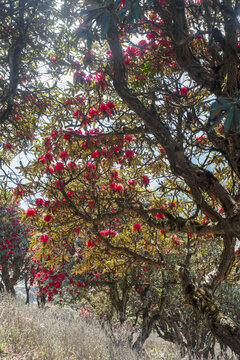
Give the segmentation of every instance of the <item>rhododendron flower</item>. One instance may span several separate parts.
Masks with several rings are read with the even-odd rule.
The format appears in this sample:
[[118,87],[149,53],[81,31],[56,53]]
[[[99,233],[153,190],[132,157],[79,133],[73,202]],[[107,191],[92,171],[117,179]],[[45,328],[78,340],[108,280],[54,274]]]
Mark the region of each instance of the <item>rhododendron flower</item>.
[[154,39],[156,36],[154,33],[148,33],[147,36],[146,36],[148,40]]
[[41,235],[40,240],[42,240],[40,241],[44,243],[48,241],[49,238],[48,235]]
[[64,138],[65,140],[69,140],[71,137],[71,135],[67,133],[64,133]]
[[112,174],[109,176],[116,178],[118,177],[118,172],[115,170],[113,170]]
[[26,212],[27,217],[28,216],[31,216],[35,214],[36,213],[36,209],[32,208],[28,208]]
[[95,158],[100,155],[100,152],[97,150],[95,150],[91,155],[92,158]]
[[115,189],[116,183],[117,182],[112,182],[111,184],[110,182],[109,188],[111,189]]
[[143,40],[139,41],[138,45],[140,46],[144,46],[147,45],[147,41],[146,40]]
[[47,222],[51,221],[52,217],[50,214],[46,214],[48,215],[44,215],[43,219],[45,219],[43,220]]
[[85,164],[85,168],[88,168],[95,169],[95,164],[90,161],[89,161]]
[[86,246],[87,244],[87,248],[89,248],[95,245],[95,244],[91,239],[87,242]]
[[10,150],[14,147],[8,142],[5,144],[2,145],[7,148],[9,150]]
[[134,223],[133,226],[133,230],[136,231],[141,229],[141,225],[138,223]]
[[23,194],[23,192],[24,192],[22,188],[18,187],[15,187],[13,191],[14,194],[17,195]]
[[43,163],[47,162],[46,161],[46,158],[43,156],[39,156],[41,157],[38,157],[37,161]]
[[120,191],[122,191],[124,188],[122,184],[116,184],[115,186],[115,190]]
[[56,139],[59,134],[60,133],[56,130],[52,130],[50,134],[53,139]]
[[88,203],[88,207],[93,207],[95,203],[95,201],[93,200],[89,200]]
[[67,164],[68,167],[72,170],[74,170],[76,167],[77,166],[75,162],[69,161]]
[[59,182],[58,180],[55,184],[55,187],[58,188],[59,188],[63,185],[63,181],[61,179]]
[[53,159],[53,158],[52,154],[48,153],[46,154],[45,155],[46,160],[52,161]]
[[99,232],[99,234],[103,236],[110,236],[108,235],[113,236],[114,236],[118,233],[114,230],[106,229]]
[[78,109],[74,111],[73,116],[79,119],[80,118],[82,113],[80,109]]
[[124,135],[123,138],[124,139],[128,141],[132,140],[133,138],[133,136],[129,135]]
[[141,183],[144,184],[148,185],[150,182],[150,180],[148,176],[142,176]]
[[50,166],[46,168],[46,172],[49,173],[54,173],[55,170],[53,166]]
[[66,151],[62,151],[59,155],[60,158],[63,159],[67,159],[69,155]]
[[90,117],[91,117],[97,114],[97,110],[93,108],[90,108],[88,114]]
[[106,104],[100,104],[99,108],[102,112],[106,112],[108,108]]
[[156,214],[155,212],[155,217],[158,218],[163,218],[164,216],[164,214],[159,212],[157,212]]
[[39,206],[44,204],[44,200],[41,198],[37,198],[35,201],[36,205]]
[[106,104],[107,108],[110,109],[114,109],[115,108],[115,104],[112,102],[108,101]]
[[54,166],[56,171],[59,171],[64,170],[64,164],[60,162],[57,162]]
[[133,150],[128,150],[126,151],[124,156],[127,157],[134,157],[135,154]]
[[182,88],[181,86],[180,92],[181,90],[181,94],[183,94],[189,91],[187,87],[183,86]]
[[74,192],[72,191],[68,191],[66,194],[69,199],[70,197],[71,199],[72,195],[74,195]]

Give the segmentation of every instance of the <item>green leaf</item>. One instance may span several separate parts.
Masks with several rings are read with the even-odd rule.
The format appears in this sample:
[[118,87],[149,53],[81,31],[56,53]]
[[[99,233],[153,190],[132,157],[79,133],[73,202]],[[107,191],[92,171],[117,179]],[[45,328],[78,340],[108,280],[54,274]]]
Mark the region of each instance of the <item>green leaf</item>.
[[96,11],[97,10],[106,8],[106,6],[104,5],[100,4],[98,5],[94,5],[90,6],[85,9],[81,10],[80,15],[83,15],[88,13],[92,11]]
[[211,107],[210,112],[210,119],[214,119],[216,117],[216,113],[215,113],[218,108],[219,108],[219,104],[216,102],[214,102]]
[[230,105],[231,107],[231,102],[222,97],[219,97],[217,100],[223,105],[225,105],[229,107]]
[[132,12],[133,18],[137,21],[142,17],[141,13],[141,9],[139,5],[136,3],[134,3],[132,7]]
[[106,10],[101,17],[101,37],[104,39],[106,35],[109,28],[110,20],[112,16],[112,14],[108,11],[110,10]]
[[233,119],[234,107],[232,107],[228,113],[226,119],[224,123],[224,129],[227,133],[228,132],[231,126]]

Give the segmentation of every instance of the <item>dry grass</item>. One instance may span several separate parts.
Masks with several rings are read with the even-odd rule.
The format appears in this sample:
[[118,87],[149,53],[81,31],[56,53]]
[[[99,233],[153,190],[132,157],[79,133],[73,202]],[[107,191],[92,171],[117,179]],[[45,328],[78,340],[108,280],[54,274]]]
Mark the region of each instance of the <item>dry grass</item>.
[[[124,340],[125,333],[119,333],[120,342],[119,346],[114,345],[106,333],[96,321],[92,320],[87,322],[62,309],[57,309],[39,310],[35,305],[27,306],[18,300],[14,301],[8,297],[0,298],[0,359],[19,360],[122,360],[136,360],[141,358],[131,351]],[[142,360],[148,359],[141,356]]]
[[[6,296],[0,298],[0,359],[3,360],[180,360],[181,357],[176,346],[160,339],[153,333],[145,344],[146,355],[139,356],[127,346],[128,331],[123,328],[119,328],[115,329],[115,339],[118,343],[112,341],[109,335],[102,328],[98,322],[92,319],[82,319],[71,310],[57,308],[53,307],[46,310],[39,310],[36,305],[25,306],[21,300],[14,300]],[[229,356],[218,356],[215,358],[219,360],[228,359],[237,359],[229,354]],[[183,360],[189,360],[188,355]]]

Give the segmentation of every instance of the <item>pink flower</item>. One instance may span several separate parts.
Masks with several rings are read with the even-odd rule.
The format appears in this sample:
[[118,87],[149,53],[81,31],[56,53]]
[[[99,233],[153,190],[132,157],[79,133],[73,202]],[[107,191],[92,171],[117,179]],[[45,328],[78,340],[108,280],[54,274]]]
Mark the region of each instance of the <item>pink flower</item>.
[[7,143],[3,145],[5,147],[10,150],[14,147],[8,142]]
[[128,182],[129,187],[130,186],[134,185],[135,181],[134,179],[129,179]]
[[67,164],[68,167],[72,170],[74,170],[76,167],[76,163],[71,161],[70,160]]
[[50,153],[46,153],[48,154],[45,154],[45,159],[49,160],[50,161],[54,160],[53,159],[53,157]]
[[154,39],[156,36],[154,33],[148,33],[147,36],[146,36],[148,40]]
[[163,218],[164,216],[164,214],[159,212],[155,214],[155,217],[158,218]]
[[64,135],[64,139],[67,140],[69,140],[71,136],[70,134],[66,133]]
[[141,229],[141,225],[138,223],[134,223],[133,226],[133,230],[136,231]]
[[126,151],[124,156],[127,157],[134,157],[135,154],[133,150],[128,150]]
[[96,150],[92,153],[91,157],[93,158],[97,158],[95,157],[99,156],[100,152],[97,150]]
[[69,155],[66,151],[62,151],[59,155],[61,159],[67,159]]
[[46,158],[43,156],[39,156],[41,157],[38,157],[37,161],[42,163],[46,162]]
[[86,246],[87,244],[87,248],[89,248],[95,245],[95,244],[91,239],[87,242]]
[[63,181],[61,179],[59,182],[58,180],[55,184],[55,187],[58,188],[59,188],[63,185]]
[[44,243],[48,241],[49,238],[48,235],[41,235],[40,240],[42,240],[40,241]]
[[53,130],[53,132],[52,130],[50,134],[53,139],[55,139],[58,135],[59,134],[57,130]]
[[141,183],[147,185],[150,183],[150,180],[148,176],[142,176]]
[[122,191],[124,188],[122,184],[116,184],[115,186],[115,190],[120,191]]
[[147,42],[146,40],[143,40],[139,41],[138,45],[140,46],[144,46],[148,43]]
[[64,164],[60,162],[57,162],[54,166],[56,171],[59,171],[64,170]]
[[106,103],[106,105],[108,108],[109,109],[114,109],[115,107],[114,103],[109,101]]
[[71,199],[72,195],[74,195],[74,192],[72,191],[68,191],[66,194],[69,199],[70,197]]
[[39,206],[40,206],[44,204],[44,200],[41,198],[37,198],[35,201],[36,205]]
[[15,187],[13,191],[15,195],[18,195],[23,194],[23,189],[22,189],[19,187]]
[[80,109],[79,109],[75,110],[75,112],[73,114],[73,116],[79,119],[80,118],[82,113]]
[[48,215],[44,215],[43,219],[45,219],[43,220],[47,222],[51,221],[52,217],[50,214],[46,214]]
[[183,88],[182,86],[180,90],[181,94],[183,94],[189,91],[187,87],[183,86]]
[[46,172],[49,173],[54,173],[55,170],[53,166],[50,166],[46,168]]
[[108,108],[106,104],[100,104],[99,108],[102,112],[106,112]]
[[27,217],[28,216],[32,216],[36,213],[36,209],[30,208],[28,208],[26,212]]

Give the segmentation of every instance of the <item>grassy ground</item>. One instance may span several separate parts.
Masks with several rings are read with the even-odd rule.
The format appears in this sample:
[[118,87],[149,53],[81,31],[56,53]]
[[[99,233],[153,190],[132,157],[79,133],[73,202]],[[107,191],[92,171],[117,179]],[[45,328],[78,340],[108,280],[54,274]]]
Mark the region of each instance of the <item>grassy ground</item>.
[[[0,297],[0,359],[3,360],[180,360],[181,358],[177,348],[173,344],[165,342],[153,334],[147,341],[145,345],[145,355],[139,356],[130,350],[127,344],[127,339],[128,333],[126,329],[116,329],[115,335],[118,345],[112,341],[108,333],[95,321],[91,319],[83,319],[76,315],[73,311],[69,310],[52,307],[46,310],[39,310],[35,304],[27,306],[20,300],[13,300],[8,297]],[[217,360],[223,360],[221,356]],[[224,359],[230,359],[229,356]],[[184,360],[188,360],[187,356]]]
[[[0,301],[0,360],[19,360],[120,360],[137,360],[136,354],[129,349],[126,344],[126,332],[119,333],[119,346],[114,345],[109,337],[97,322],[83,320],[62,309],[57,309],[39,310],[36,305],[26,306],[21,302],[12,300],[8,298],[2,298]],[[143,356],[141,359],[146,360]]]

